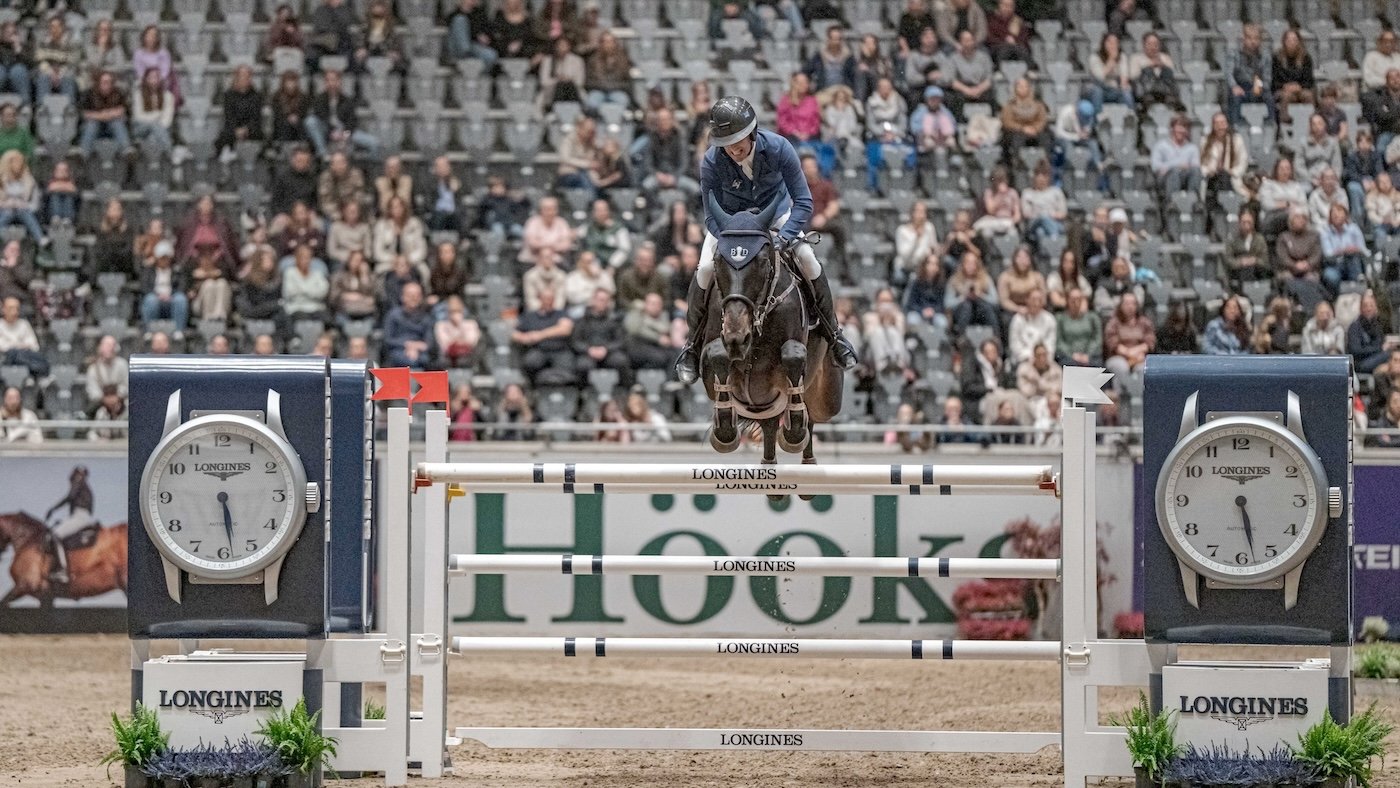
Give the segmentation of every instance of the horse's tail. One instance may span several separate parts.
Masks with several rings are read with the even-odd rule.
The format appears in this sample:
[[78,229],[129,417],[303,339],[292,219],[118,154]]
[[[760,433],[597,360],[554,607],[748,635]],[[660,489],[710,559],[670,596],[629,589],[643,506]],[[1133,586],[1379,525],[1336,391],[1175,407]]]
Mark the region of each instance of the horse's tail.
[[763,425],[761,421],[742,417],[737,419],[736,424],[736,428],[739,435],[748,435],[752,440],[757,441],[762,439],[762,434]]

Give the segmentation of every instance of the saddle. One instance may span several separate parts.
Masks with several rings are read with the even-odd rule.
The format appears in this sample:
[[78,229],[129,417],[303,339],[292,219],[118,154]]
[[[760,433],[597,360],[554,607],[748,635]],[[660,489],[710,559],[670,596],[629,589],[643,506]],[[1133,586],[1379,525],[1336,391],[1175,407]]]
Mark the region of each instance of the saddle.
[[95,524],[86,527],[76,533],[69,536],[60,541],[65,551],[71,551],[83,549],[90,547],[96,542],[100,529],[100,525]]

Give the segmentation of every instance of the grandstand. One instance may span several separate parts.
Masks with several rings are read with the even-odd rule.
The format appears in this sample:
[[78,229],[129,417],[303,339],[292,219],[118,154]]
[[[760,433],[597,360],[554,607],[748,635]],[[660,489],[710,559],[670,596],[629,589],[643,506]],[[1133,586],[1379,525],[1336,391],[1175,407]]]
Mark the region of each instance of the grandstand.
[[[865,362],[847,381],[845,422],[947,425],[937,442],[1049,440],[1050,431],[1006,432],[1054,423],[1061,364],[1105,364],[1119,375],[1105,424],[1131,424],[1140,412],[1141,362],[1148,352],[1350,353],[1362,378],[1358,412],[1379,428],[1400,425],[1400,357],[1390,354],[1399,305],[1400,176],[1400,3],[1377,0],[931,0],[395,0],[215,0],[24,0],[0,10],[0,225],[0,441],[42,441],[36,418],[94,424],[47,431],[47,437],[120,437],[99,423],[125,419],[125,357],[135,352],[322,353],[451,372],[456,439],[530,437],[532,422],[598,421],[592,440],[663,440],[667,421],[704,421],[710,408],[700,388],[677,385],[670,364],[684,336],[684,296],[703,235],[696,165],[706,146],[705,111],[720,95],[741,94],[799,148],[817,206],[812,227],[837,288],[839,314]],[[929,446],[933,435],[904,432],[905,449]]]

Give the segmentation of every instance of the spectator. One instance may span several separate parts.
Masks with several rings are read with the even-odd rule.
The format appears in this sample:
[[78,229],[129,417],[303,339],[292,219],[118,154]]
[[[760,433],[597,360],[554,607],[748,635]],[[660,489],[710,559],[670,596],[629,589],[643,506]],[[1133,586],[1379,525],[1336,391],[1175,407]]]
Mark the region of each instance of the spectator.
[[300,146],[293,150],[287,167],[280,170],[274,179],[273,188],[270,193],[269,208],[274,218],[270,230],[274,234],[279,232],[294,204],[299,202],[309,207],[317,204],[318,198],[319,182],[310,151],[306,148]]
[[269,24],[263,46],[262,60],[267,63],[273,62],[275,53],[279,50],[297,50],[297,54],[304,56],[305,42],[301,29],[301,23],[291,5],[283,4],[277,7],[273,18]]
[[131,144],[127,123],[128,109],[126,96],[117,88],[114,75],[110,72],[104,72],[97,77],[95,86],[84,94],[82,105],[82,122],[79,140],[79,146],[85,156],[91,156],[96,141],[100,138],[112,138],[120,152],[124,153],[130,150]]
[[1105,5],[1111,5],[1112,9],[1108,12],[1106,28],[1120,37],[1126,34],[1127,24],[1131,22],[1138,22],[1151,21],[1151,15],[1134,0],[1118,0]]
[[1293,279],[1305,279],[1315,281],[1319,279],[1322,254],[1321,240],[1318,232],[1311,226],[1307,210],[1295,209],[1289,215],[1287,231],[1281,233],[1276,241],[1275,250],[1276,262],[1279,277],[1286,281]]
[[1225,298],[1219,309],[1218,315],[1206,325],[1202,352],[1208,355],[1232,355],[1249,354],[1251,333],[1249,326],[1237,297]]
[[909,142],[910,119],[904,97],[895,90],[890,77],[881,77],[876,83],[874,90],[865,101],[867,182],[868,190],[879,192],[879,172],[885,168],[886,155],[893,155],[897,161],[903,159],[905,171],[914,169],[914,148]]
[[958,36],[956,50],[945,59],[943,78],[949,91],[946,97],[949,108],[960,122],[966,122],[965,105],[969,103],[984,103],[995,105],[996,101],[991,89],[995,68],[990,57],[979,43],[985,39],[977,37],[972,30],[964,29]]
[[[1290,353],[1290,324],[1292,316],[1293,304],[1288,298],[1276,295],[1269,300],[1267,311],[1255,327],[1249,346],[1254,354],[1277,354],[1281,355]],[[1242,317],[1244,307],[1240,305]]]
[[171,351],[170,337],[163,332],[157,331],[151,335],[148,343],[149,345],[148,352],[155,355],[169,355]]
[[930,85],[923,90],[924,102],[911,113],[910,120],[910,131],[915,141],[916,149],[922,159],[926,157],[930,159],[938,151],[946,152],[957,146],[957,123],[952,113],[943,106],[944,90],[936,85]]
[[71,165],[65,160],[60,160],[54,163],[48,183],[44,190],[42,212],[44,219],[49,223],[62,222],[71,225],[76,224],[81,204],[81,192],[73,175]]
[[1332,204],[1328,221],[1321,231],[1320,236],[1322,255],[1322,276],[1332,293],[1338,292],[1342,281],[1352,282],[1364,280],[1368,252],[1363,234],[1358,226],[1350,221],[1347,207],[1343,204]]
[[[880,79],[894,79],[894,70],[892,60],[881,51],[880,39],[872,33],[865,33],[861,38],[855,64],[856,78],[854,90],[857,101],[864,102],[874,93]],[[903,125],[902,121],[899,125],[902,129]]]
[[395,196],[404,201],[406,205],[412,205],[414,186],[412,178],[404,169],[402,158],[397,155],[391,155],[385,158],[380,175],[375,178],[374,182],[376,198],[375,205],[377,210],[381,215],[387,212],[389,203]]
[[1140,370],[1148,354],[1153,352],[1156,341],[1155,331],[1150,320],[1139,311],[1139,299],[1132,291],[1123,293],[1104,330],[1104,344],[1105,366],[1115,377],[1115,383],[1120,384],[1129,374]]
[[431,231],[461,233],[463,229],[461,214],[467,194],[463,184],[453,172],[451,163],[446,155],[438,155],[433,161],[430,173],[431,177],[425,181],[419,192],[419,209],[428,215],[427,227]]
[[337,267],[345,264],[352,254],[357,253],[366,258],[372,252],[370,227],[362,219],[362,208],[357,198],[345,201],[337,213],[338,218],[331,223],[327,238],[325,255],[330,263]]
[[[892,429],[885,432],[884,445],[898,445],[907,453],[928,451],[934,440],[934,435],[929,431],[918,429]],[[915,410],[913,405],[907,402],[900,404],[896,411],[895,424],[907,428],[928,423],[922,413]]]
[[1392,68],[1386,72],[1384,84],[1374,89],[1363,92],[1361,96],[1362,116],[1371,125],[1378,149],[1386,152],[1391,141],[1400,130],[1400,68]]
[[1340,355],[1346,352],[1345,343],[1345,334],[1343,328],[1335,319],[1333,308],[1329,302],[1323,300],[1318,302],[1311,317],[1303,327],[1301,353],[1305,355]]
[[326,308],[330,285],[327,275],[323,270],[313,269],[313,250],[307,246],[298,246],[293,253],[294,265],[283,271],[283,309],[290,322],[313,320],[324,324],[328,322]]
[[1028,308],[1032,292],[1036,290],[1044,290],[1046,286],[1045,277],[1036,269],[1029,247],[1023,245],[1017,247],[1012,254],[1009,266],[1000,273],[997,279],[998,300],[1004,312],[1004,319],[1009,321],[1014,314],[1024,313]]
[[641,443],[671,442],[671,435],[664,416],[651,408],[646,391],[635,384],[628,393],[624,410],[624,417],[628,423],[636,425],[646,425],[650,428],[631,430],[632,442]]
[[1280,46],[1273,56],[1271,86],[1281,120],[1287,120],[1287,107],[1291,104],[1313,104],[1316,84],[1312,57],[1304,46],[1298,30],[1290,28],[1283,32]]
[[804,231],[814,231],[831,237],[833,249],[832,256],[839,260],[844,260],[846,235],[845,228],[840,216],[841,204],[838,191],[831,181],[822,175],[815,155],[810,152],[804,152],[800,157],[800,165],[811,195],[812,205],[812,214]]
[[35,63],[35,75],[34,79],[36,103],[42,103],[44,98],[56,91],[61,92],[76,104],[78,99],[78,68],[82,58],[81,44],[67,28],[62,14],[52,14],[47,21],[45,34],[41,36],[36,34],[33,55]]
[[490,439],[497,441],[510,441],[533,440],[535,432],[528,425],[535,423],[535,416],[522,386],[517,383],[509,383],[502,390],[501,401],[497,404],[495,423],[490,432]]
[[845,31],[840,24],[827,27],[824,45],[810,56],[802,71],[807,77],[813,89],[822,101],[828,99],[836,86],[844,86],[854,91],[856,80],[856,59],[845,39]]
[[454,442],[477,441],[481,436],[480,428],[476,426],[485,421],[485,409],[480,399],[475,396],[469,383],[463,382],[454,387],[449,407],[451,416],[452,429],[449,435],[449,440]]
[[241,320],[272,320],[280,326],[285,324],[285,318],[281,308],[282,278],[275,256],[271,250],[263,250],[253,257],[241,277],[241,282],[235,297],[236,308]]
[[[1096,124],[1097,110],[1094,103],[1086,98],[1067,104],[1059,110],[1053,130],[1057,148],[1055,158],[1057,165],[1062,168],[1069,159],[1069,150],[1080,149],[1087,153],[1087,170],[1098,172],[1103,159],[1102,149],[1096,135]],[[1101,174],[1099,180],[1101,191],[1106,181]]]
[[589,221],[578,230],[580,248],[590,252],[610,268],[619,268],[630,255],[632,246],[631,238],[627,227],[613,217],[611,205],[607,200],[597,199],[592,204]]
[[344,265],[331,277],[328,303],[336,321],[343,329],[350,322],[374,318],[378,312],[376,279],[370,270],[363,251],[357,249],[348,253]]
[[388,0],[370,0],[364,23],[358,33],[355,44],[355,61],[362,69],[370,58],[384,58],[388,60],[395,71],[402,70],[404,66],[404,50],[402,41],[397,29]]
[[1017,13],[1015,0],[997,0],[995,11],[987,17],[987,33],[986,44],[996,65],[1008,60],[1015,60],[1029,63],[1031,59],[1029,47],[1030,27]]
[[1223,191],[1232,190],[1243,197],[1247,195],[1243,178],[1249,166],[1249,156],[1242,135],[1234,131],[1226,115],[1218,112],[1212,116],[1210,130],[1201,140],[1200,170],[1206,186],[1207,195],[1212,205],[1216,204],[1216,195]]
[[943,415],[938,423],[942,428],[937,433],[936,440],[938,444],[975,443],[980,442],[980,436],[969,429],[975,425],[965,416],[962,398],[955,395],[950,395],[943,401]]
[[942,281],[941,271],[942,263],[938,255],[939,243],[936,229],[928,217],[927,204],[921,200],[917,200],[910,204],[908,221],[899,225],[895,230],[894,278],[897,282],[909,279],[911,275],[922,270],[926,261],[932,259],[939,264],[940,274],[937,278]]
[[835,147],[838,158],[844,159],[855,157],[863,149],[863,124],[860,106],[855,103],[853,90],[844,85],[839,85],[830,90],[828,102],[822,111],[822,125],[824,142]]
[[675,122],[674,112],[668,107],[662,107],[653,114],[654,124],[647,136],[642,155],[642,169],[646,174],[642,182],[642,189],[653,193],[661,190],[678,189],[693,197],[699,194],[699,183],[691,173],[692,169],[686,150],[686,143]]
[[18,109],[11,101],[0,106],[0,154],[13,150],[20,152],[27,162],[32,162],[34,153],[34,139],[26,125],[19,123],[19,116]]
[[265,137],[263,116],[265,99],[254,83],[252,67],[246,64],[235,67],[229,86],[223,91],[222,106],[222,126],[215,143],[216,150],[223,151],[245,141],[261,142]]
[[810,82],[805,74],[799,71],[790,76],[788,89],[779,100],[776,107],[776,131],[790,140],[794,146],[810,145],[815,148],[821,145],[821,111],[817,100],[810,90]]
[[[109,386],[103,391],[99,406],[91,419],[95,423],[107,423],[127,420],[127,404],[125,399],[116,392],[115,387]],[[87,432],[88,439],[92,441],[101,441],[116,440],[124,437],[124,430],[95,426]]]
[[201,248],[190,276],[192,286],[189,296],[192,315],[209,320],[227,320],[231,312],[233,297],[233,292],[227,273],[233,269],[224,265],[215,250],[207,248]]
[[1387,81],[1387,72],[1400,68],[1400,51],[1396,51],[1397,33],[1392,29],[1382,29],[1377,37],[1376,48],[1367,52],[1363,57],[1361,65],[1363,87],[1368,90],[1376,90],[1384,87]]
[[562,290],[566,280],[566,274],[558,267],[557,257],[551,248],[544,247],[536,256],[533,266],[523,276],[523,297],[525,308],[532,312],[539,311],[544,291],[548,291],[556,294]]
[[405,256],[399,255],[394,258],[390,270],[383,273],[380,284],[380,301],[382,310],[402,303],[402,291],[410,283],[418,285],[421,291],[424,284],[423,277],[417,268],[413,266]]
[[445,300],[445,316],[435,322],[434,331],[436,345],[448,367],[458,367],[471,366],[481,338],[481,331],[477,321],[467,316],[465,304],[460,296],[452,295]]
[[1023,147],[1037,147],[1048,151],[1050,146],[1049,117],[1048,107],[1033,93],[1031,82],[1023,77],[1016,80],[1013,86],[1013,97],[1001,108],[1002,141],[1007,166],[1016,166],[1016,158]]
[[[272,117],[271,138],[272,142],[304,142],[309,140],[306,124],[311,108],[311,98],[302,88],[300,76],[295,71],[285,71],[279,78],[277,90],[272,93],[269,103]],[[338,4],[344,0],[327,0]],[[251,96],[244,100],[251,101]]]
[[43,442],[42,430],[37,427],[38,417],[32,410],[24,407],[20,390],[12,385],[4,389],[3,402],[0,402],[0,443],[7,444],[25,443],[36,444]]
[[570,254],[574,247],[574,232],[559,214],[559,203],[555,197],[545,197],[540,200],[537,214],[533,216],[524,224],[523,243],[519,257],[521,262],[532,262],[539,249],[549,247],[558,255],[564,256]]
[[521,196],[511,193],[505,180],[499,176],[489,176],[487,180],[487,191],[480,201],[474,228],[481,232],[495,233],[513,240],[522,239],[524,225],[529,215],[529,203]]
[[125,72],[131,63],[131,59],[126,53],[121,39],[115,34],[113,21],[107,18],[97,20],[86,49],[82,54],[82,76],[87,79],[104,70],[119,73]]
[[566,275],[564,285],[565,301],[568,313],[576,319],[582,315],[598,290],[603,290],[611,296],[616,290],[611,269],[603,267],[594,253],[585,249],[579,253],[573,270]]
[[[1400,429],[1400,390],[1391,390],[1385,401],[1385,405],[1374,425],[1375,430],[1391,430]],[[1367,445],[1380,448],[1394,448],[1400,445],[1400,434],[1378,434],[1367,437]]]
[[173,59],[169,50],[165,45],[159,25],[151,24],[143,28],[138,45],[132,56],[132,73],[143,81],[146,71],[153,68],[157,70],[162,85],[178,95],[178,85],[174,76]]
[[1349,146],[1344,156],[1343,177],[1347,191],[1353,220],[1360,224],[1365,223],[1368,217],[1367,198],[1375,186],[1378,175],[1387,170],[1383,154],[1374,147],[1373,139],[1369,129],[1363,128],[1358,130],[1355,145]]
[[1063,236],[1064,224],[1068,217],[1068,204],[1063,190],[1052,182],[1051,168],[1048,161],[1042,160],[1036,167],[1031,187],[1023,190],[1020,197],[1027,233],[1039,244],[1049,238]]
[[353,53],[354,43],[354,32],[357,22],[353,11],[346,5],[345,0],[323,0],[312,13],[310,19],[311,28],[310,45],[308,56],[309,64],[313,70],[319,70],[320,58],[327,56],[337,56],[349,59]]
[[28,368],[31,377],[37,380],[46,376],[49,370],[49,362],[40,349],[37,336],[30,322],[20,315],[21,301],[14,297],[7,297],[0,304],[0,362],[7,366],[23,366]]
[[1055,362],[1064,365],[1087,366],[1102,366],[1104,342],[1102,323],[1098,313],[1088,309],[1088,299],[1085,289],[1072,285],[1067,294],[1067,309],[1056,317]]
[[671,296],[673,308],[677,314],[684,314],[688,307],[686,302],[690,283],[694,278],[699,267],[700,247],[696,245],[686,245],[679,250],[678,262],[671,276]]
[[912,378],[911,355],[905,340],[906,325],[904,315],[889,288],[882,288],[877,294],[873,310],[864,317],[863,324],[866,347],[866,361],[877,376],[900,375],[908,380]]
[[1196,354],[1200,352],[1198,335],[1190,309],[1186,303],[1181,301],[1173,301],[1170,306],[1164,325],[1157,331],[1157,341],[1153,353],[1176,354]]
[[588,105],[595,110],[605,103],[629,106],[632,83],[632,64],[625,50],[611,31],[605,31],[600,34],[596,51],[588,57],[586,83]]
[[6,298],[15,297],[25,309],[32,308],[33,292],[31,286],[35,278],[35,270],[31,261],[25,257],[20,240],[12,239],[4,244],[3,251],[0,255],[0,303]]
[[947,5],[936,5],[935,10],[935,24],[940,42],[947,50],[959,47],[962,32],[970,33],[975,44],[980,46],[987,39],[988,27],[986,15],[981,5],[971,0],[948,0]]
[[1272,57],[1268,49],[1262,46],[1262,31],[1258,23],[1246,23],[1242,29],[1240,45],[1228,58],[1225,70],[1227,81],[1227,112],[1232,123],[1239,125],[1244,122],[1241,107],[1247,103],[1266,103],[1269,122],[1275,119],[1274,95],[1271,84],[1273,72]]
[[1090,58],[1088,67],[1092,80],[1085,94],[1097,113],[1107,103],[1126,105],[1131,110],[1134,104],[1128,58],[1121,50],[1120,36],[1111,32],[1104,32],[1096,51]]
[[1202,171],[1199,148],[1190,141],[1190,120],[1183,114],[1177,114],[1171,119],[1168,134],[1159,138],[1152,148],[1151,165],[1164,199],[1168,199],[1180,190],[1196,195],[1200,190]]
[[632,185],[630,165],[622,150],[620,141],[616,137],[608,136],[595,151],[590,171],[591,181],[600,196],[610,197],[612,190],[627,188]]
[[1339,91],[1336,83],[1327,83],[1318,92],[1318,103],[1316,107],[1316,112],[1322,115],[1327,126],[1328,133],[1335,138],[1346,148],[1345,141],[1350,140],[1347,114],[1339,105]]
[[631,378],[632,363],[624,349],[625,344],[632,341],[622,322],[613,310],[612,293],[605,288],[598,288],[589,295],[587,307],[573,327],[571,342],[579,377],[586,383],[591,372],[596,369],[611,369],[618,372],[620,380],[626,383]]
[[1093,292],[1089,283],[1084,276],[1078,253],[1073,248],[1065,248],[1060,253],[1056,268],[1046,279],[1047,302],[1052,311],[1060,312],[1068,307],[1068,291],[1077,286],[1086,294]]
[[703,243],[704,226],[689,213],[686,201],[678,200],[670,205],[665,215],[657,218],[648,229],[652,241],[656,247],[657,255],[663,259],[678,255],[685,246],[697,246]]
[[147,326],[154,321],[164,319],[172,321],[175,326],[176,339],[179,340],[188,323],[189,305],[186,293],[188,287],[186,274],[174,265],[175,248],[169,241],[161,241],[154,248],[154,265],[143,270],[140,290],[144,294],[140,308],[143,321]]
[[373,245],[376,267],[381,270],[391,265],[396,255],[406,256],[413,266],[423,266],[427,257],[427,241],[426,232],[421,220],[409,213],[406,201],[396,196],[389,201],[385,215],[375,223],[373,233]]
[[1003,362],[1000,344],[991,337],[982,341],[974,354],[970,347],[963,350],[959,388],[964,405],[976,413],[985,412],[982,406],[989,394],[996,394],[995,399],[1003,395],[1006,390],[1015,389],[1014,371]]
[[1294,179],[1294,170],[1292,161],[1285,157],[1279,157],[1275,162],[1271,177],[1263,178],[1258,193],[1258,201],[1262,217],[1261,228],[1266,236],[1276,236],[1285,230],[1289,222],[1290,213],[1297,210],[1303,211],[1305,219],[1307,215],[1307,195],[1302,183]]
[[1037,343],[1031,348],[1029,356],[1017,364],[1016,375],[1016,389],[1029,401],[1058,396],[1062,388],[1063,373],[1061,367],[1052,361],[1054,351],[1042,343]]
[[969,325],[981,325],[991,327],[1000,333],[1001,323],[997,307],[998,303],[997,289],[983,266],[980,255],[973,249],[969,248],[962,254],[958,268],[949,278],[944,302],[945,312],[951,317],[953,336],[961,337]]
[[1378,248],[1382,248],[1384,239],[1400,233],[1400,192],[1394,188],[1390,174],[1382,170],[1376,177],[1372,188],[1367,194],[1365,200],[1367,215],[1375,233],[1375,241]]
[[[133,253],[134,234],[127,222],[121,200],[115,197],[108,200],[104,207],[102,217],[94,231],[94,242],[88,258],[93,272],[92,280],[96,282],[96,274],[112,272],[120,273],[129,278],[135,275],[135,261]],[[4,261],[0,259],[0,282],[4,277]]]
[[341,207],[345,204],[362,200],[366,193],[366,183],[363,171],[352,165],[346,151],[336,150],[329,158],[329,164],[319,176],[317,190],[318,197],[317,202],[320,214],[332,223],[341,218]]
[[455,61],[474,59],[482,61],[484,65],[484,71],[488,73],[498,58],[498,54],[491,46],[490,28],[484,0],[458,0],[457,6],[447,19],[447,51],[450,58]]
[[1047,359],[1053,357],[1056,350],[1056,336],[1057,326],[1055,318],[1045,308],[1046,297],[1043,288],[1030,291],[1024,310],[1015,314],[1010,321],[1008,331],[1008,358],[1011,363],[1018,364],[1031,360],[1036,347],[1042,347],[1048,351]]
[[24,225],[33,239],[45,247],[48,241],[38,219],[41,191],[29,169],[24,157],[19,151],[8,151],[0,156],[0,227],[18,223]]
[[553,43],[562,38],[572,41],[577,40],[580,34],[578,15],[573,3],[568,0],[548,0],[539,11],[534,21],[534,33],[537,41]]
[[217,210],[213,195],[206,194],[199,197],[190,213],[182,223],[176,234],[176,259],[185,260],[202,255],[212,255],[221,270],[232,271],[235,266],[237,251],[237,241],[233,230],[227,221]]
[[449,241],[443,241],[435,245],[435,252],[428,279],[428,294],[426,300],[427,304],[434,309],[435,316],[439,318],[445,313],[445,303],[451,297],[464,295],[470,279],[466,264],[459,259],[457,246]]
[[1018,234],[1022,219],[1020,198],[1015,189],[1011,184],[1007,170],[1004,166],[998,165],[993,170],[989,177],[987,186],[982,195],[983,214],[972,226],[983,238],[990,239],[998,235]]
[[1393,343],[1387,338],[1374,293],[1368,290],[1361,298],[1359,316],[1348,326],[1346,334],[1346,349],[1348,354],[1352,356],[1356,371],[1363,374],[1372,373],[1387,360],[1388,353],[1393,349]]
[[635,303],[629,308],[623,321],[623,328],[627,336],[625,349],[633,369],[657,369],[666,370],[673,366],[677,353],[671,338],[671,321],[666,311],[663,294],[649,290],[640,303]]
[[1324,120],[1320,114],[1313,114],[1309,120],[1309,132],[1302,144],[1300,152],[1303,171],[1308,180],[1317,183],[1324,169],[1331,169],[1334,173],[1341,170],[1342,162],[1341,151],[1336,139],[1327,134]]
[[[18,94],[20,103],[27,103],[31,96],[31,72],[32,62],[16,21],[10,20],[0,24],[0,92]],[[111,22],[107,21],[107,33],[110,39],[111,31]]]
[[[358,98],[343,94],[343,80],[340,71],[328,70],[324,72],[324,87],[322,92],[311,101],[303,124],[305,135],[310,141],[318,157],[323,160],[327,159],[332,148],[357,150],[372,158],[378,157],[379,141],[374,136],[358,127]],[[375,5],[388,9],[382,2]]]
[[562,310],[557,309],[554,290],[546,289],[540,292],[538,307],[525,312],[519,317],[511,336],[512,342],[520,348],[522,369],[533,386],[570,385],[576,381],[574,358],[569,346],[574,324]]
[[654,246],[649,242],[644,242],[636,248],[631,265],[621,270],[616,277],[618,302],[621,307],[629,310],[637,306],[652,292],[664,297],[669,291],[669,286],[664,275],[657,269]]
[[1255,230],[1255,217],[1253,211],[1242,211],[1239,217],[1237,231],[1226,243],[1224,258],[1231,284],[1234,289],[1239,290],[1244,282],[1253,282],[1271,278],[1273,274],[1269,262],[1266,240]]
[[591,173],[598,150],[596,127],[596,121],[588,115],[582,115],[576,119],[572,133],[564,135],[557,148],[558,157],[556,185],[557,189],[577,189],[588,193],[590,197],[596,196],[597,187],[593,181]]
[[1381,408],[1389,399],[1392,392],[1400,389],[1400,348],[1392,348],[1386,363],[1376,368],[1373,374],[1373,388],[1371,394],[1369,407],[1366,412],[1373,421],[1379,418]]
[[916,275],[910,278],[904,292],[902,304],[907,323],[913,325],[924,324],[946,329],[948,322],[942,312],[946,294],[947,278],[941,262],[935,255],[927,254],[918,265]]
[[897,29],[899,40],[903,41],[902,48],[913,49],[919,46],[924,30],[934,32],[936,24],[932,13],[928,11],[925,0],[908,0],[905,10],[901,14],[898,20]]
[[709,145],[709,126],[707,121],[710,110],[714,103],[708,79],[693,80],[690,87],[690,97],[685,109],[691,120],[689,140],[695,159],[695,166],[697,169],[705,152]]
[[1128,72],[1132,85],[1135,107],[1143,113],[1155,104],[1164,104],[1178,112],[1184,109],[1179,97],[1179,90],[1172,59],[1165,51],[1158,33],[1149,31],[1143,36],[1139,52],[1131,56],[1128,62]]
[[936,85],[943,77],[942,70],[944,59],[939,47],[938,36],[932,26],[923,29],[919,34],[917,41],[909,51],[902,52],[903,58],[903,82],[911,101],[922,92],[926,92],[927,87]]
[[423,302],[422,288],[416,283],[410,283],[404,286],[402,293],[402,302],[390,309],[384,323],[383,334],[387,365],[394,367],[408,367],[419,370],[431,367],[434,351],[434,323],[431,312]]
[[328,331],[321,334],[316,340],[309,355],[331,358],[335,358],[335,333]]

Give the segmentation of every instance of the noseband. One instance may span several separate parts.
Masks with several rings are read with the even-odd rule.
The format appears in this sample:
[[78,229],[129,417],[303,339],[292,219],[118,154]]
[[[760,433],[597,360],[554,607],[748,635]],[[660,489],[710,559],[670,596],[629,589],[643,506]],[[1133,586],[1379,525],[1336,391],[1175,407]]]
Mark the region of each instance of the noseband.
[[[785,264],[783,253],[774,236],[772,230],[768,228],[767,232],[771,263],[769,266],[764,285],[760,290],[764,293],[761,304],[757,304],[747,296],[741,293],[728,294],[721,300],[721,312],[729,304],[736,301],[748,308],[752,315],[754,336],[761,336],[765,320],[772,310],[792,292],[796,285],[795,279],[789,282],[788,287],[780,293],[777,290],[779,268]],[[723,264],[730,265],[725,260]]]

